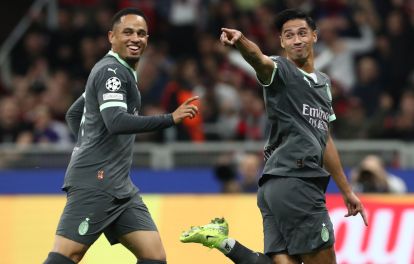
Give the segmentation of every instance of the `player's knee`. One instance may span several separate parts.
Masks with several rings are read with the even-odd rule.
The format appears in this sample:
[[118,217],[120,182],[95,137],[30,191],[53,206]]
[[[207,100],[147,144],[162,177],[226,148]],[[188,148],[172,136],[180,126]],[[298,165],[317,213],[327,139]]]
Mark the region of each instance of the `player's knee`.
[[72,260],[72,259],[61,254],[56,252],[50,252],[47,258],[43,264],[75,264],[78,263]]
[[168,263],[164,260],[157,260],[145,259],[142,259],[138,260],[137,264],[166,264]]

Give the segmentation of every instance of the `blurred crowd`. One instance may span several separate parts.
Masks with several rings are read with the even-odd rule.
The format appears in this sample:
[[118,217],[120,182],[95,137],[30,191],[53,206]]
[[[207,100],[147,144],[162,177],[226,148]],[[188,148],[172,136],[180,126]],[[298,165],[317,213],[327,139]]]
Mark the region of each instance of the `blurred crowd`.
[[414,140],[414,1],[410,0],[307,0],[287,0],[283,1],[261,0],[120,0],[116,1],[92,0],[59,0],[58,27],[47,28],[45,13],[31,15],[32,25],[11,53],[12,81],[10,85],[0,82],[0,143],[14,143],[23,144],[51,142],[61,144],[72,144],[74,139],[64,121],[66,111],[73,101],[83,93],[85,83],[92,66],[109,51],[107,33],[112,15],[118,10],[125,7],[136,7],[144,12],[148,20],[150,38],[148,47],[138,69],[138,82],[143,104],[140,114],[145,115],[170,112],[191,95],[200,95],[201,116],[185,122],[178,127],[154,133],[138,135],[137,140],[162,142],[169,141],[210,141],[239,140],[256,141],[264,139],[266,132],[266,120],[261,89],[252,70],[234,50],[222,46],[218,41],[221,27],[240,29],[248,38],[257,43],[266,55],[284,55],[273,21],[276,14],[286,8],[299,8],[314,16],[319,30],[315,61],[317,69],[327,73],[333,81],[332,89],[334,108],[337,118],[333,125],[333,136],[342,139],[387,139]]

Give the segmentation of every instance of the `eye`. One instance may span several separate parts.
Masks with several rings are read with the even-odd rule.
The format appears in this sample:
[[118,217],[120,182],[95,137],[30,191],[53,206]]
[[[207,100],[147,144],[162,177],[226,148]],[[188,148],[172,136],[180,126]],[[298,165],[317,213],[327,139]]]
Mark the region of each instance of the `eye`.
[[292,33],[289,33],[285,34],[285,36],[288,40],[289,39],[293,37],[293,34]]
[[147,32],[145,30],[141,30],[137,32],[138,36],[141,37],[146,37],[147,36]]
[[132,34],[133,32],[130,30],[126,30],[122,32],[124,33],[124,34],[128,36]]

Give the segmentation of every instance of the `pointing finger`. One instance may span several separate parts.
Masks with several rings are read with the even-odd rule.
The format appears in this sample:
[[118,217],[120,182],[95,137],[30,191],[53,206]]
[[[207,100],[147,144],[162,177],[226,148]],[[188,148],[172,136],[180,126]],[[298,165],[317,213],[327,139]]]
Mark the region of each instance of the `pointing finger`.
[[192,102],[199,99],[199,96],[195,96],[193,97],[192,97],[186,100],[183,104],[183,105],[187,105]]
[[368,223],[365,210],[362,206],[360,213],[363,219],[365,225],[368,226]]
[[225,28],[221,28],[221,31],[227,33],[232,33],[233,30],[231,29]]

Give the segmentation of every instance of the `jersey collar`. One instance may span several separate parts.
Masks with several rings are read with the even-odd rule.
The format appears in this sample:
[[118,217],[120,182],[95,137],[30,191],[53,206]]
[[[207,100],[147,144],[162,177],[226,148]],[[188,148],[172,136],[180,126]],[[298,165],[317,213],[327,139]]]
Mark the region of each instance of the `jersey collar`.
[[304,74],[306,76],[310,78],[316,83],[318,83],[317,77],[315,72],[314,74],[313,72],[313,75],[308,73],[303,70],[299,68],[297,69]]
[[110,55],[116,58],[119,62],[120,63],[130,70],[132,73],[134,77],[136,82],[137,82],[137,74],[135,70],[130,67],[128,63],[121,58],[118,54],[111,50],[108,53],[108,55]]

